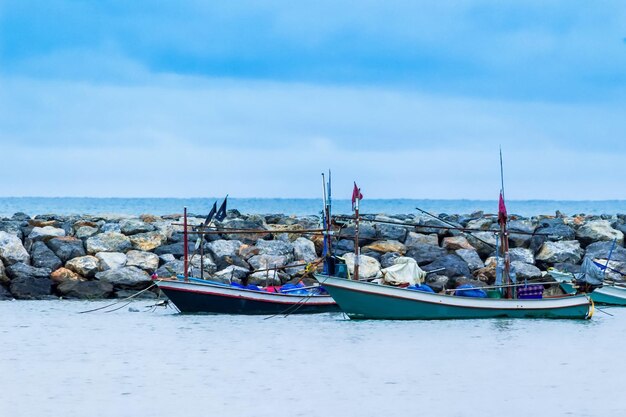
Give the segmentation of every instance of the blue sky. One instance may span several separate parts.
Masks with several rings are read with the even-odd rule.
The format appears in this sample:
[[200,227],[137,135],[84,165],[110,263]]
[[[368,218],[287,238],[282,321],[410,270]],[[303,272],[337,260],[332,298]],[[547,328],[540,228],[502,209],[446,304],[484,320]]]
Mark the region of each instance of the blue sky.
[[321,1],[311,2],[265,1],[22,1],[0,0],[0,142],[2,157],[0,196],[205,196],[229,194],[240,197],[317,197],[321,171],[332,167],[337,191],[349,194],[352,181],[357,179],[367,196],[382,198],[494,198],[498,191],[498,145],[503,145],[509,199],[626,199],[626,41],[626,9],[617,1],[526,1],[502,3],[497,1]]

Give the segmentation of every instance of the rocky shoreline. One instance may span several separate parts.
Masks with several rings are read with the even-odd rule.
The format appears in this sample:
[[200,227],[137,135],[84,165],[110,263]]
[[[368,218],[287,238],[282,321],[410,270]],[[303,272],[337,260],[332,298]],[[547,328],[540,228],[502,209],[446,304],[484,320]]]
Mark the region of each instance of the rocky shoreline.
[[[48,215],[31,216],[17,212],[11,218],[0,218],[0,300],[68,298],[81,299],[124,298],[152,284],[151,274],[166,277],[182,273],[184,247],[181,214],[161,216],[143,215],[136,217],[82,215],[78,216]],[[399,256],[410,256],[426,271],[438,271],[428,275],[427,282],[435,291],[450,289],[462,284],[487,285],[495,281],[494,247],[496,243],[497,216],[479,212],[465,215],[438,215],[447,224],[426,215],[363,215],[359,233],[362,256],[360,271],[362,277],[376,277]],[[294,232],[321,228],[318,216],[246,215],[229,209],[226,220],[217,223],[218,229],[232,228],[261,230],[260,234],[227,233],[207,235],[202,263],[197,253],[191,260],[192,273],[199,277],[202,264],[205,277],[224,282],[241,281],[259,285],[278,285],[301,279],[306,272],[306,264],[317,260],[322,254],[322,236]],[[606,260],[615,239],[618,243],[612,255],[608,277],[618,280],[626,273],[626,250],[624,246],[626,215],[567,215],[557,214],[531,217],[511,216],[509,224],[512,268],[519,280],[539,281],[547,279],[544,272],[551,267],[576,273],[585,257]],[[334,245],[336,255],[344,256],[350,270],[354,264],[354,225],[346,224],[335,230]],[[201,225],[205,215],[189,215],[189,225]],[[460,228],[479,230],[470,235],[453,228],[441,228],[450,224]],[[189,244],[189,253],[194,253],[196,240],[193,234]],[[156,292],[146,291],[143,296],[156,297]],[[266,269],[284,267],[275,273]]]

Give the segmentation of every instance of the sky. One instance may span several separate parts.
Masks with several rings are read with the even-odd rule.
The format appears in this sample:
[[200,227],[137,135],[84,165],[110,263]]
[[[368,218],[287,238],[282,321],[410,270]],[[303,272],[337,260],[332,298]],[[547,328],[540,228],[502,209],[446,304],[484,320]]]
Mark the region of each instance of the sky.
[[0,0],[0,196],[179,197],[317,197],[321,194],[321,172],[332,169],[336,198],[349,198],[354,180],[370,198],[495,199],[500,189],[499,150],[502,146],[508,199],[626,199],[626,9],[620,1],[555,0],[497,1],[341,1],[155,1]]

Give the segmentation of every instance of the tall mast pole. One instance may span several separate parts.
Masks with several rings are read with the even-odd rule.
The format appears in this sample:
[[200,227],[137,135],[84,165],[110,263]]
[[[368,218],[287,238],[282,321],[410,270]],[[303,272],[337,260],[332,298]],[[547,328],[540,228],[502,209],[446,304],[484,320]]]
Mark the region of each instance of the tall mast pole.
[[506,298],[514,298],[514,291],[512,287],[510,287],[511,282],[510,269],[509,243],[507,225],[508,217],[506,212],[505,201],[504,183],[502,151],[500,146],[500,163],[501,185],[499,212],[500,236],[502,256],[504,260],[503,275],[503,281],[504,285],[507,285],[506,294]]
[[187,207],[184,207],[184,220],[183,224],[184,230],[184,276],[185,283],[189,280],[188,275],[188,235],[187,212]]
[[[355,258],[354,275],[354,279],[358,281],[359,279],[360,250],[359,245],[359,206],[360,198],[357,194],[355,202]],[[360,195],[360,190],[356,193]]]

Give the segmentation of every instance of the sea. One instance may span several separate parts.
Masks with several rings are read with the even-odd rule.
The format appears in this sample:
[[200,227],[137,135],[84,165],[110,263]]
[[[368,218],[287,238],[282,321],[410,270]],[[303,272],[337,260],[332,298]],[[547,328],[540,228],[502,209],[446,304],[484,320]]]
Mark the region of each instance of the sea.
[[[124,215],[130,216],[148,213],[158,215],[181,213],[186,206],[191,214],[207,214],[215,201],[221,204],[223,198],[88,198],[66,197],[0,197],[0,217],[9,217],[19,211],[32,216],[46,214],[64,214]],[[498,205],[497,200],[441,200],[415,199],[370,199],[364,198],[360,208],[362,213],[409,214],[418,213],[417,208],[433,213],[466,214],[481,211],[488,213],[497,213]],[[626,200],[579,201],[539,200],[509,200],[507,204],[508,212],[522,216],[547,215],[554,214],[558,210],[567,215],[582,214],[613,214],[626,213]],[[321,199],[251,198],[228,198],[227,207],[248,214],[271,214],[280,213],[290,215],[316,215],[321,212],[323,203]],[[337,214],[349,214],[351,210],[351,200],[339,199],[332,202],[333,212]]]
[[584,416],[623,417],[626,413],[623,395],[626,363],[621,356],[626,335],[626,309],[608,308],[597,312],[591,320],[543,320],[351,321],[341,313],[268,317],[224,315],[182,315],[167,307],[153,307],[154,301],[138,300],[129,305],[123,303],[50,300],[46,301],[0,301],[0,415],[10,417],[140,417],[198,417],[389,416],[470,417]]

